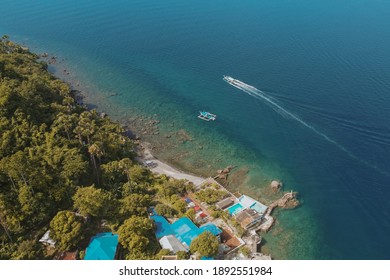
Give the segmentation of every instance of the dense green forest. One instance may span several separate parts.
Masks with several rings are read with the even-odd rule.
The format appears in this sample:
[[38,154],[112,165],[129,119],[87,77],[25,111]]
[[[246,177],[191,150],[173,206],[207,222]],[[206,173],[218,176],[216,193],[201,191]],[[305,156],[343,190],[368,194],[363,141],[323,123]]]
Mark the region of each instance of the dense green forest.
[[89,111],[75,102],[75,97],[69,85],[56,78],[47,71],[47,64],[36,55],[9,40],[7,36],[3,36],[0,43],[0,259],[41,259],[53,257],[38,240],[47,229],[51,229],[51,236],[57,240],[56,251],[84,250],[92,236],[104,228],[118,233],[123,257],[129,259],[151,259],[159,256],[159,246],[154,234],[155,229],[152,220],[148,218],[147,207],[153,205],[173,216],[185,215],[185,203],[178,197],[193,186],[185,182],[153,175],[135,161],[135,144],[126,134],[121,126],[93,110]]

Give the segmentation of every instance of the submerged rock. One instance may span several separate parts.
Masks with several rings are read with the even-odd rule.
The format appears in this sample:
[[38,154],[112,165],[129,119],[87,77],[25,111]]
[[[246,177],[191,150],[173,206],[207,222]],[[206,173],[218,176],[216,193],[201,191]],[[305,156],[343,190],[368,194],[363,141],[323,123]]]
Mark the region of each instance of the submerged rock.
[[279,181],[275,180],[273,180],[270,185],[272,190],[277,191],[279,191],[281,189],[282,185],[283,184]]

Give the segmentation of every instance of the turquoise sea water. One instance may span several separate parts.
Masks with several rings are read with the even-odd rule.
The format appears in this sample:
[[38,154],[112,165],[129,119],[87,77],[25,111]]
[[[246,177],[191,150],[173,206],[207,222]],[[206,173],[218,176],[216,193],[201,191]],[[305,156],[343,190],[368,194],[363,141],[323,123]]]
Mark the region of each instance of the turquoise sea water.
[[[244,185],[250,190],[260,190],[273,178],[282,178],[285,188],[299,191],[302,206],[294,210],[277,212],[277,225],[263,238],[275,258],[310,259],[390,259],[390,127],[390,2],[381,0],[246,0],[183,1],[175,0],[93,1],[1,0],[0,32],[40,52],[46,51],[59,57],[62,66],[70,70],[70,75],[56,74],[77,81],[88,94],[86,101],[109,113],[118,120],[125,121],[139,114],[159,119],[160,139],[171,141],[169,146],[159,150],[160,157],[202,173],[232,164],[249,172]],[[222,81],[222,75],[230,75],[265,92],[268,99],[251,96]],[[216,122],[205,122],[196,118],[199,110],[206,110],[218,115]],[[153,142],[153,137],[144,137]],[[159,141],[153,144],[158,148]]]

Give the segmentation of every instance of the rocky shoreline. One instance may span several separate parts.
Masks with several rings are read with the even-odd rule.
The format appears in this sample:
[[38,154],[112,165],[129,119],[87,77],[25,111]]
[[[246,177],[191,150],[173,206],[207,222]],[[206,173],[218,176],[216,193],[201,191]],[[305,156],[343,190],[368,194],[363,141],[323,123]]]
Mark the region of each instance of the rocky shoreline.
[[[155,173],[168,175],[177,179],[185,179],[197,184],[204,181],[204,177],[190,174],[188,171],[182,171],[170,163],[164,162],[153,156],[153,145],[145,141],[144,137],[163,137],[168,140],[173,136],[183,143],[187,141],[192,141],[191,137],[185,130],[181,129],[174,135],[168,134],[162,136],[158,126],[160,122],[156,117],[143,117],[137,116],[130,119],[125,123],[121,122],[126,131],[126,135],[134,140],[138,145],[139,161],[152,160],[156,162],[157,166],[150,169]],[[275,220],[271,215],[272,210],[276,207],[287,208],[294,208],[300,204],[296,198],[297,193],[285,193],[282,198],[275,200],[276,195],[280,192],[283,186],[280,181],[275,180],[269,183],[269,187],[266,191],[270,193],[270,197],[274,197],[266,216],[267,221],[257,230],[268,232],[274,224]],[[84,107],[89,110],[96,107],[85,102],[86,95],[80,90],[80,83],[73,82],[69,77],[71,72],[66,69],[62,69],[61,64],[66,59],[60,59],[56,56],[45,53],[39,57],[57,70],[56,72],[61,74],[60,77],[54,73],[58,78],[69,84],[72,90],[72,94],[79,105]],[[236,172],[230,172],[237,166],[229,166],[224,169],[217,170],[217,174],[214,178],[221,181],[221,183],[228,183],[229,176],[238,175],[241,170],[233,170]],[[101,117],[108,116],[104,111],[99,113]],[[135,122],[140,129],[134,130]],[[211,175],[212,170],[209,170]]]

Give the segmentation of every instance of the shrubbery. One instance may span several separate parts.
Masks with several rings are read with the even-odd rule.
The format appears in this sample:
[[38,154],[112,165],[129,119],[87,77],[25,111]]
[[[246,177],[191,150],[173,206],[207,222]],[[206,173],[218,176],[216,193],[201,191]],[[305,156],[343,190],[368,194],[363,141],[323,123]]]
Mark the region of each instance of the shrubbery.
[[176,210],[175,210],[169,206],[164,204],[157,204],[155,208],[155,212],[159,215],[161,215],[167,217],[172,217],[177,214]]
[[191,242],[190,249],[191,252],[200,254],[200,256],[211,257],[216,256],[218,252],[219,245],[219,241],[218,238],[208,231],[205,231],[202,233]]
[[209,204],[213,204],[219,201],[224,198],[227,194],[227,192],[222,190],[217,190],[213,188],[207,188],[205,189],[200,191],[196,193],[197,198],[200,200],[205,202]]

